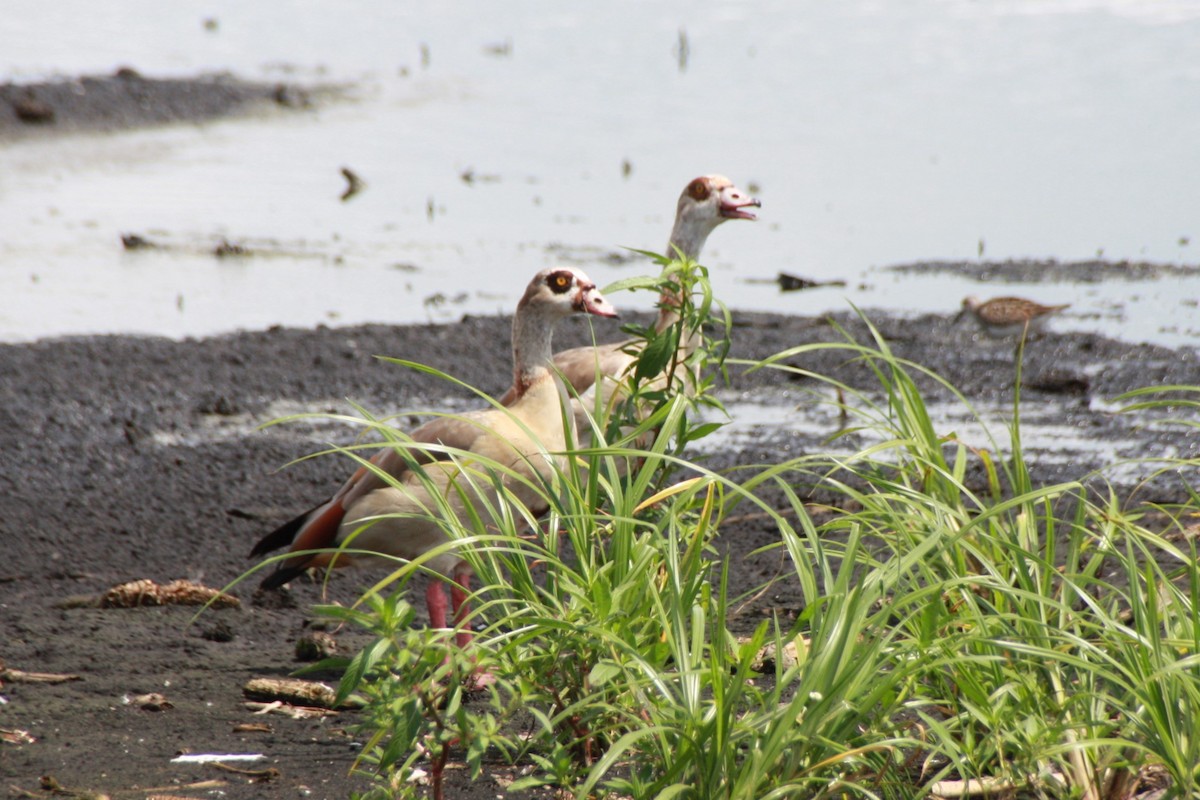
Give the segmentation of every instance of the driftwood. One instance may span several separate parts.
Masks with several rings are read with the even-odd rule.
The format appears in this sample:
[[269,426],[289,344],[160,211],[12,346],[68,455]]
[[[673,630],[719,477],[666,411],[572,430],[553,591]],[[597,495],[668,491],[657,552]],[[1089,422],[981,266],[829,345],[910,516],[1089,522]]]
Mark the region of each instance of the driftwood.
[[[323,683],[294,679],[256,678],[247,682],[242,691],[248,699],[267,702],[278,701],[298,705],[329,709],[335,708],[336,691]],[[360,707],[359,703],[349,701],[341,704],[341,707]]]
[[16,745],[37,743],[37,739],[26,730],[18,729],[4,729],[0,728],[0,742]]
[[0,683],[5,681],[13,683],[46,683],[55,684],[83,680],[82,676],[74,674],[29,672],[4,667],[0,663]]
[[251,778],[254,782],[266,782],[277,778],[282,775],[281,771],[276,768],[272,767],[261,769],[248,769],[236,767],[218,761],[214,761],[209,765],[215,768],[235,774]]
[[175,605],[202,606],[207,605],[213,608],[232,608],[240,606],[240,600],[233,596],[188,580],[177,580],[160,585],[149,579],[141,579],[120,584],[109,589],[99,596],[86,595],[69,597],[55,605],[60,608],[126,608]]
[[245,701],[244,706],[255,714],[277,713],[295,719],[309,719],[330,716],[336,716],[339,712],[327,709],[307,706],[298,706],[279,701],[267,702]]
[[113,587],[103,594],[100,601],[101,608],[126,608],[140,606],[183,605],[210,605],[215,608],[239,607],[240,603],[238,598],[187,580],[176,580],[164,585],[159,585],[149,580],[144,579]]

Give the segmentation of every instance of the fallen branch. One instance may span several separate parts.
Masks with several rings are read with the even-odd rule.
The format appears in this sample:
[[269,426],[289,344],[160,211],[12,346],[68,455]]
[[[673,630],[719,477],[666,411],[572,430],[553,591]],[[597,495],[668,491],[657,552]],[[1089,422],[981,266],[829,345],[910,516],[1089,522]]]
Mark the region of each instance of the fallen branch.
[[327,709],[305,706],[300,706],[288,704],[281,701],[264,702],[246,701],[244,704],[246,708],[257,714],[277,713],[295,719],[307,719],[331,716],[336,716],[339,712]]
[[282,773],[277,768],[253,769],[248,769],[240,768],[225,764],[219,761],[211,762],[212,767],[236,774],[253,778],[262,781],[268,781],[280,777]]
[[56,684],[83,680],[82,676],[74,674],[29,672],[8,668],[0,669],[0,681],[8,681],[14,683],[45,683]]
[[[337,692],[323,683],[294,679],[255,678],[247,682],[243,689],[245,696],[251,700],[268,701],[281,701],[297,705],[312,706],[328,709],[334,708]],[[342,707],[358,707],[362,704],[349,701],[342,704]]]

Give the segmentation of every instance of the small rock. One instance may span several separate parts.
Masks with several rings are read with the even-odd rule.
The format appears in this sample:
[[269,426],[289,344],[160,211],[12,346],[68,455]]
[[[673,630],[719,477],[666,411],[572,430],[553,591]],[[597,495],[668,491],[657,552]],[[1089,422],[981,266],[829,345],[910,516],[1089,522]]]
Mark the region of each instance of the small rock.
[[750,668],[757,672],[767,672],[775,668],[776,662],[780,660],[780,666],[785,670],[792,668],[799,662],[801,645],[806,651],[809,646],[809,641],[802,636],[793,641],[784,642],[782,656],[779,656],[774,642],[768,642],[755,656]]
[[779,272],[777,280],[782,291],[787,292],[805,290],[825,286],[845,286],[845,281],[838,280],[830,281],[820,281],[783,272]]
[[217,643],[227,643],[231,641],[235,638],[235,633],[232,627],[224,621],[218,621],[203,630],[200,635],[203,639]]
[[366,183],[353,171],[347,167],[341,167],[341,173],[347,182],[347,187],[339,197],[343,202],[348,200],[366,187]]
[[152,249],[159,246],[138,234],[129,233],[131,234],[121,234],[121,240],[123,245],[126,250]]
[[34,124],[48,124],[53,122],[55,117],[54,109],[48,104],[29,95],[12,101],[12,106],[18,118],[25,123]]
[[296,641],[295,652],[296,660],[308,662],[319,661],[335,656],[338,650],[337,642],[333,636],[325,632],[315,631],[302,636]]
[[218,396],[205,398],[197,404],[196,409],[198,413],[220,416],[232,416],[238,414],[241,410],[237,402],[224,395],[216,395]]
[[1088,376],[1059,369],[1050,369],[1038,375],[1024,379],[1021,384],[1026,388],[1049,393],[1077,395],[1086,394],[1091,386]]
[[227,240],[222,240],[213,251],[213,254],[219,258],[232,257],[242,257],[250,255],[250,250],[244,246],[232,243]]
[[163,695],[159,693],[149,693],[126,698],[130,704],[147,711],[162,711],[174,708],[173,704]]

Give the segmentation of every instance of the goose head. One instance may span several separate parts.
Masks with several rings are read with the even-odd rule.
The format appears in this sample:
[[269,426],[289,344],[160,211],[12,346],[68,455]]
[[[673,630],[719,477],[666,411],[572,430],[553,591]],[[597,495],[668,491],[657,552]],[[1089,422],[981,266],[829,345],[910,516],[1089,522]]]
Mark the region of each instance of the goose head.
[[581,270],[569,267],[556,267],[540,271],[529,284],[518,308],[538,307],[542,313],[552,317],[563,317],[576,313],[589,314],[602,317],[617,317],[617,311],[601,293],[594,282]]
[[697,259],[709,233],[726,220],[731,219],[755,220],[757,216],[749,209],[761,207],[761,201],[734,185],[727,177],[719,175],[706,175],[694,179],[685,187],[678,200],[675,224],[670,241],[671,256],[676,248],[689,258]]
[[530,387],[550,377],[552,358],[551,340],[554,326],[561,319],[573,314],[587,314],[602,317],[617,317],[616,310],[582,270],[569,267],[557,267],[543,270],[535,275],[518,305],[513,321],[514,401],[524,397]]

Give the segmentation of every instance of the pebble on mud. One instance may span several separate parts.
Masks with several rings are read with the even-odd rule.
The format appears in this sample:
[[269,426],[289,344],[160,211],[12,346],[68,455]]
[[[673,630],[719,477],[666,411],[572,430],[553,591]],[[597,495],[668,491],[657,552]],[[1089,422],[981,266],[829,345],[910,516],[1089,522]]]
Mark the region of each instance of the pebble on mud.
[[338,651],[338,645],[333,636],[325,632],[319,631],[314,631],[299,638],[296,643],[295,656],[297,660],[308,662],[319,661],[335,656]]

